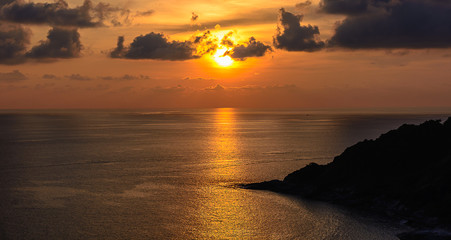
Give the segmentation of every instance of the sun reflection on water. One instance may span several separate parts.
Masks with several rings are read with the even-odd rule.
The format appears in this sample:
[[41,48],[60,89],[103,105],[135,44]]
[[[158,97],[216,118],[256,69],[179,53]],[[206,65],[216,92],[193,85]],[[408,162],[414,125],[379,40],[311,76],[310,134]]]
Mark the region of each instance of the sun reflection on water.
[[233,166],[238,159],[239,150],[237,144],[235,110],[231,108],[219,108],[215,113],[214,121],[213,125],[214,127],[210,144],[211,148],[212,158],[212,162],[215,166],[216,174],[212,173],[214,175],[233,175],[233,172],[225,171],[225,168]]
[[240,165],[242,160],[240,157],[240,144],[237,130],[235,109],[226,108],[216,109],[209,145],[211,156],[211,166],[208,171],[207,176],[211,180],[211,184],[202,188],[200,194],[201,201],[197,213],[199,224],[202,227],[196,231],[200,238],[215,239],[227,238],[234,239],[238,239],[249,238],[255,230],[253,226],[253,214],[250,210],[246,192],[229,186],[239,181],[241,172]]

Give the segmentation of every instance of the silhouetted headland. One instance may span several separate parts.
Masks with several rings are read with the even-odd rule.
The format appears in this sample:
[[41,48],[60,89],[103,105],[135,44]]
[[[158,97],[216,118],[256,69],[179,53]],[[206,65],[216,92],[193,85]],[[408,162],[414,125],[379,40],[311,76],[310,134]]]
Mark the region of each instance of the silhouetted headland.
[[[322,200],[345,205],[359,209],[374,211],[393,217],[405,219],[410,225],[421,229],[426,228],[433,229],[438,228],[450,231],[451,225],[451,117],[448,120],[442,124],[440,120],[431,120],[418,125],[403,125],[397,129],[383,134],[375,140],[365,140],[348,148],[327,165],[320,165],[313,163],[286,176],[283,181],[275,180],[244,185],[244,188],[266,190],[299,195],[308,198]],[[435,239],[449,239],[450,235],[433,232],[425,233],[421,231],[399,235],[400,239],[430,239],[431,235],[436,234]]]

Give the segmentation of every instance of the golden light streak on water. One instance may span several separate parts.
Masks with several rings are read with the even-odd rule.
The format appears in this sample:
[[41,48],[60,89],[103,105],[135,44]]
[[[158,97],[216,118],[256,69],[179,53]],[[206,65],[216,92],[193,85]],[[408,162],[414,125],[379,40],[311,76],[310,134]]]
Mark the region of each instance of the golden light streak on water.
[[223,183],[238,180],[241,173],[241,169],[239,169],[242,159],[240,159],[240,141],[238,137],[236,125],[236,114],[235,109],[227,108],[221,108],[216,110],[213,121],[214,129],[211,133],[211,139],[209,143],[211,158],[211,167],[208,173],[208,177],[217,184],[212,184],[202,189],[200,194],[202,200],[199,208],[198,219],[202,228],[199,232],[204,238],[219,239],[227,236],[236,239],[245,239],[250,237],[257,228],[253,222],[253,214],[250,210],[249,206],[249,202],[246,197],[247,192],[222,185],[218,186],[217,182]]

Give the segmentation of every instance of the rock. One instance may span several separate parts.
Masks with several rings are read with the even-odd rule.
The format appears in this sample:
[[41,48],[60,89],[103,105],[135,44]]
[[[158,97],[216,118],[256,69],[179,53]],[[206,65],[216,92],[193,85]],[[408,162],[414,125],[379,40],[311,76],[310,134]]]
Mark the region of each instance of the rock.
[[244,186],[247,188],[295,194],[310,198],[323,200],[351,206],[385,213],[389,216],[396,216],[407,219],[412,223],[427,227],[434,227],[438,226],[447,227],[451,226],[451,117],[443,124],[438,120],[427,121],[420,125],[403,125],[397,129],[388,132],[373,140],[366,140],[358,143],[348,148],[327,165],[320,165],[313,163],[286,176],[283,181],[276,180],[255,184],[251,184]]
[[276,192],[285,192],[289,190],[289,187],[284,184],[284,182],[277,180],[273,180],[271,181],[267,181],[259,183],[255,183],[244,185],[243,184],[243,188],[259,190],[268,190]]

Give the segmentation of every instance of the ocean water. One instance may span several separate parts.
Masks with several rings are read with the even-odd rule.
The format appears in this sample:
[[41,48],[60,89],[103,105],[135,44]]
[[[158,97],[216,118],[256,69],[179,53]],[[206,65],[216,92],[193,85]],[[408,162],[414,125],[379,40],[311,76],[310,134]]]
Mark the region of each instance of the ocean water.
[[398,113],[375,113],[281,110],[206,109],[200,110],[112,111],[0,111],[0,239],[313,239],[396,239],[395,234],[405,229],[395,222],[368,216],[331,204],[307,200],[281,194],[237,188],[237,184],[279,179],[311,162],[323,164],[331,161],[347,147],[365,139],[371,139],[404,123],[420,123],[429,119],[445,119],[449,116],[444,114]]

